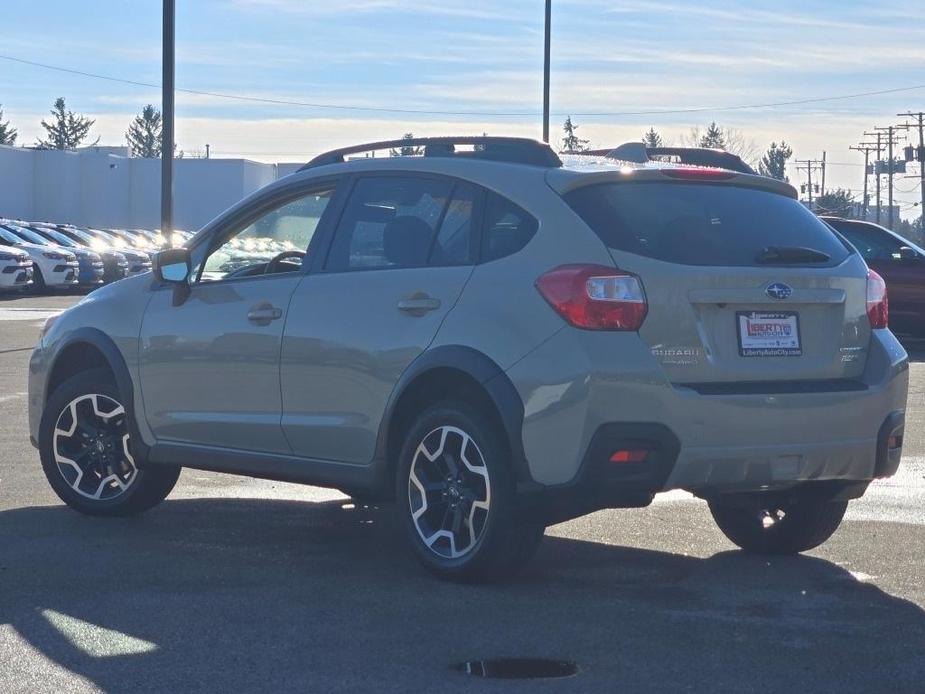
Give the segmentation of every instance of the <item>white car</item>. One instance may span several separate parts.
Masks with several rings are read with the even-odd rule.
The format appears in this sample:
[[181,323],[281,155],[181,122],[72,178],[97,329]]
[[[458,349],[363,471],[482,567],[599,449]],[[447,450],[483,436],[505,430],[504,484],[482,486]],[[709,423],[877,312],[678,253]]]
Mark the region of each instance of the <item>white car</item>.
[[52,247],[24,242],[21,238],[0,224],[0,245],[6,248],[13,248],[26,252],[29,256],[33,263],[33,285],[35,289],[40,291],[46,288],[70,288],[78,283],[79,264],[75,255],[63,247]]
[[0,244],[0,291],[18,290],[32,285],[33,263],[28,254],[24,251]]

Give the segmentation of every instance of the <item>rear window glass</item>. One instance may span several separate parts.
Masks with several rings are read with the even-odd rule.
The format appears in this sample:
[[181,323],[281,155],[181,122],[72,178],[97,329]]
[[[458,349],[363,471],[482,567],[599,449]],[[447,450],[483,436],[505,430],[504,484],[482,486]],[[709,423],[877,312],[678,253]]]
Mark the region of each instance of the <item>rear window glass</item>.
[[850,252],[828,227],[796,200],[774,193],[727,185],[640,182],[636,183],[608,183],[584,187],[568,193],[564,199],[598,235],[608,247],[673,263],[710,266],[755,266],[758,254],[767,247],[807,247],[830,255],[830,261],[813,266],[832,266],[843,262]]

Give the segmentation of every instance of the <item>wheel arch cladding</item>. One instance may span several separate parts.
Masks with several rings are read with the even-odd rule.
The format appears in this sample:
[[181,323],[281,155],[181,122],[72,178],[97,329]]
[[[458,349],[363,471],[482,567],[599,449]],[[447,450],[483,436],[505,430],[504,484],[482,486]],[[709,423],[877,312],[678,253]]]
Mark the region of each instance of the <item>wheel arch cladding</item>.
[[405,434],[419,413],[429,405],[442,400],[462,399],[487,417],[500,433],[519,485],[528,485],[533,483],[525,457],[522,439],[524,412],[522,400],[507,376],[489,356],[469,347],[451,345],[438,347],[421,355],[404,373],[393,391],[380,429],[377,457],[385,461],[389,480],[394,477],[394,471]]
[[83,371],[94,369],[106,369],[112,376],[121,396],[128,415],[129,427],[137,455],[143,445],[134,416],[134,388],[129,371],[123,356],[113,340],[99,329],[84,327],[76,330],[69,334],[56,349],[46,382],[43,403],[47,402],[54,390],[68,379]]

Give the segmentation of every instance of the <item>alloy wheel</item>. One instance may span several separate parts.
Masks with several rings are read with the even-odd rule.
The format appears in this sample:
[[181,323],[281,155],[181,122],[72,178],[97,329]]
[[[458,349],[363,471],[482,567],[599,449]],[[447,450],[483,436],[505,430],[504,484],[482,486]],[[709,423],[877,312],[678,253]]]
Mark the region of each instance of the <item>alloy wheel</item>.
[[55,424],[52,443],[55,462],[62,477],[73,490],[85,498],[97,501],[113,500],[127,492],[137,477],[138,472],[129,448],[129,437],[124,406],[109,396],[91,393],[77,396],[63,408]]
[[489,475],[482,453],[473,438],[459,427],[442,426],[428,433],[414,451],[408,483],[409,506],[415,528],[420,538],[433,553],[445,559],[459,559],[473,550],[484,532],[491,504],[491,487]]

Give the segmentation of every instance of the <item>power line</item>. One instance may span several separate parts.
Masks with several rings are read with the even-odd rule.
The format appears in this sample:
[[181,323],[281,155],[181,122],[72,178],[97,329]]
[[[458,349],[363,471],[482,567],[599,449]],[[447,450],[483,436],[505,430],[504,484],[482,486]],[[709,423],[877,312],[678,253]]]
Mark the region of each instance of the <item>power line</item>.
[[[431,115],[466,116],[521,117],[537,116],[540,112],[534,111],[500,112],[467,110],[461,111],[379,107],[302,101],[250,96],[176,87],[176,91],[182,93],[249,102],[337,110],[385,113]],[[707,112],[721,112],[778,107],[845,100],[925,89],[925,84],[840,95],[783,101],[722,106],[706,106],[677,109],[663,109],[610,112],[555,112],[556,116],[570,115],[583,117],[665,115]],[[121,78],[23,59],[13,56],[0,54],[0,59],[50,70],[96,79],[142,87],[161,89],[159,84]]]

